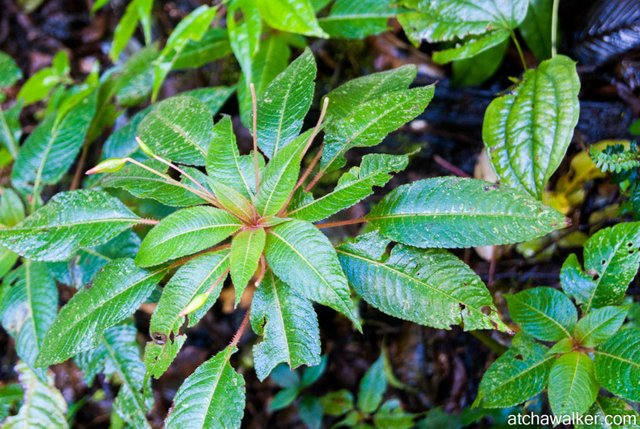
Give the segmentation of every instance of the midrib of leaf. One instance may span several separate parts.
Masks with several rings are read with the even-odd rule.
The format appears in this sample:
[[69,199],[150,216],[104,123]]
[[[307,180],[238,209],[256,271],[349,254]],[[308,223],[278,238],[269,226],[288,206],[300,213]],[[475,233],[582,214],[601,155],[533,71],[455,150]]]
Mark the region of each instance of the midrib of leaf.
[[232,224],[223,224],[209,225],[189,230],[185,232],[181,232],[175,235],[169,235],[164,239],[159,241],[154,244],[154,247],[165,243],[170,240],[181,237],[181,236],[209,229],[214,229],[226,227],[241,227],[241,224],[237,223]]
[[37,333],[36,322],[34,316],[34,311],[32,299],[32,293],[31,289],[32,285],[31,274],[31,268],[32,266],[30,261],[26,259],[22,259],[25,265],[25,278],[28,304],[33,334],[38,354],[40,350],[39,338]]
[[296,253],[306,264],[316,275],[316,276],[320,278],[322,283],[326,286],[327,290],[335,297],[339,299],[344,303],[341,297],[339,297],[331,286],[325,278],[321,274],[311,262],[302,254],[290,243],[281,236],[272,230],[269,233],[275,236]]
[[532,306],[527,302],[523,300],[519,300],[517,301],[531,311],[542,316],[544,318],[550,321],[554,324],[558,326],[565,334],[568,338],[571,338],[571,335],[569,331],[561,324],[554,319],[550,317],[546,314],[538,309]]
[[0,125],[2,125],[2,130],[3,134],[7,137],[8,141],[10,144],[9,151],[14,159],[17,155],[19,150],[14,138],[13,134],[10,129],[6,120],[5,113],[4,111],[0,109]]
[[283,168],[281,168],[279,173],[275,184],[272,188],[269,193],[263,210],[263,214],[268,212],[268,208],[270,207],[272,199],[278,186],[286,175],[287,168],[293,163],[291,162],[297,161],[297,150],[293,157],[288,159]]
[[631,365],[640,369],[640,364],[628,359],[599,350],[594,350],[594,354],[599,354],[625,363]]
[[42,156],[40,164],[36,171],[36,176],[33,187],[31,209],[34,210],[38,200],[38,194],[44,168],[54,141],[55,141],[58,136],[59,132],[59,122],[57,121],[52,125],[55,125],[53,129]]
[[282,126],[285,112],[293,84],[291,82],[287,85],[287,89],[285,92],[281,106],[279,114],[278,128],[277,129],[276,139],[274,143],[274,147],[272,152],[272,156],[276,155],[278,151],[280,143],[282,131]]
[[[263,67],[259,77],[260,87],[259,85],[258,90],[264,91],[265,90],[264,86],[267,85],[268,87],[268,83],[266,77],[269,66]],[[267,47],[267,50],[265,50],[265,63],[269,63],[269,58],[271,58],[272,52],[274,48],[275,43],[270,38],[268,43],[266,43]]]
[[473,214],[458,214],[454,212],[422,212],[418,213],[400,213],[385,215],[383,216],[367,217],[368,220],[382,220],[392,218],[400,218],[407,217],[416,218],[429,217],[433,218],[442,217],[450,217],[461,218],[470,217],[475,218],[483,216],[485,217],[502,218],[512,218],[529,220],[532,219],[537,219],[539,217],[531,215],[531,216],[514,213],[504,214],[505,213],[487,212],[473,212]]
[[284,319],[283,311],[279,296],[278,291],[274,277],[273,272],[271,272],[272,279],[271,284],[273,287],[273,291],[276,305],[277,309],[277,315],[282,327],[284,333],[286,338],[285,344],[287,359],[287,363],[291,366],[291,353],[289,345],[289,341],[287,333],[286,326]]
[[[598,329],[603,326],[610,322],[612,320],[616,318],[617,316],[615,313],[614,315],[606,319],[601,323],[597,325],[593,325],[595,326],[590,330],[584,333],[581,337],[582,341]],[[585,310],[585,314],[587,311],[589,310]]]
[[[488,14],[492,18],[492,22],[496,24],[501,24],[507,29],[509,27],[505,21],[504,16],[500,15],[496,15],[493,11],[489,11],[468,0],[463,0],[462,3],[472,8],[477,10]],[[499,10],[499,7],[496,5],[495,0],[492,0],[495,10]],[[483,21],[476,21],[479,22],[485,22]]]
[[[491,393],[508,384],[513,382],[518,379],[523,377],[536,368],[546,363],[550,360],[555,358],[555,356],[549,356],[532,366],[528,367],[523,371],[503,381],[503,383],[491,389],[490,388],[488,393]],[[488,397],[487,392],[482,392],[485,393],[482,397]]]
[[136,407],[143,417],[146,413],[145,407],[142,399],[140,395],[133,382],[129,376],[129,372],[124,369],[122,365],[116,352],[106,340],[103,334],[102,338],[102,342],[114,363],[121,378],[127,385],[132,395],[135,399],[135,403]]
[[215,394],[221,379],[225,371],[225,368],[230,358],[232,349],[227,349],[225,352],[225,358],[221,364],[221,369],[218,374],[215,378],[214,384],[212,387],[210,395],[208,397],[207,404],[208,402],[207,411],[213,405],[212,400]]
[[[181,136],[192,146],[204,156],[206,157],[206,154],[203,148],[193,140],[189,134],[185,132],[183,128],[177,126],[172,122],[168,120],[163,116],[157,115],[158,120]],[[178,55],[180,51],[176,49],[176,53],[174,57]]]
[[89,248],[81,248],[80,251],[82,251],[96,257],[103,259],[107,261],[111,261],[113,259],[109,257],[98,252],[93,249]]
[[[511,133],[506,131],[511,128],[511,124],[518,119],[517,116],[514,120],[514,115],[516,115],[516,111],[514,107],[517,99],[517,95],[512,93],[511,97],[506,99],[509,111],[507,117],[505,124],[505,150],[512,176],[517,180],[522,189],[529,190],[528,186],[524,182],[514,164],[514,161],[508,149],[512,144],[510,139]],[[532,160],[536,160],[532,153]],[[532,129],[530,124],[529,128],[531,133]],[[537,192],[534,188],[532,191]],[[535,180],[533,182],[535,185]]]
[[36,388],[37,381],[37,377],[34,373],[33,376],[29,377],[28,383],[29,383],[23,395],[24,399],[24,406],[26,409],[25,415],[28,422],[30,413],[32,407],[33,401],[35,395],[34,392]]
[[[349,253],[341,249],[336,249],[337,252],[355,258],[365,261],[382,268],[384,270],[388,270],[410,280],[411,283],[415,282],[425,286],[429,289],[445,297],[454,302],[461,304],[465,304],[467,310],[477,313],[482,319],[488,319],[488,316],[473,307],[466,304],[467,303],[454,297],[442,290],[434,287],[430,284],[425,282],[421,279],[413,277],[401,271],[396,268],[384,263],[352,253]],[[462,315],[460,315],[460,316],[462,320]]]
[[581,354],[580,353],[576,355],[577,358],[574,365],[574,370],[569,387],[569,391],[562,402],[562,407],[564,410],[564,408],[568,402],[572,397],[573,392],[575,385],[576,375],[577,377],[578,363],[579,363]]
[[136,224],[141,220],[138,218],[100,218],[102,219],[84,220],[78,222],[70,223],[62,223],[57,225],[49,226],[36,226],[25,228],[15,228],[7,229],[4,231],[20,232],[24,232],[46,230],[46,231],[54,229],[71,227],[83,225],[87,225],[99,223],[114,222],[128,222]]
[[396,15],[392,13],[382,13],[378,14],[372,13],[368,13],[356,14],[352,13],[348,14],[330,15],[319,19],[320,22],[336,21],[349,20],[372,19],[378,19],[394,17]]

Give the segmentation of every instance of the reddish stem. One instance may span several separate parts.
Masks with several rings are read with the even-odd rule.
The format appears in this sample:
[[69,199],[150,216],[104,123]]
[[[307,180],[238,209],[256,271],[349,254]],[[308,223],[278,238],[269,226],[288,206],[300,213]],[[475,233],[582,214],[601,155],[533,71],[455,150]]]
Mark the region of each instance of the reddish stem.
[[242,337],[246,328],[248,324],[250,313],[250,309],[247,309],[247,310],[243,319],[239,327],[230,344],[232,346],[236,346]]
[[315,226],[320,229],[332,228],[337,227],[349,225],[365,223],[369,221],[369,219],[363,218],[356,218],[358,219],[354,219],[342,221],[331,222],[316,224]]
[[470,177],[470,175],[461,169],[438,155],[434,155],[434,160],[439,166],[452,173],[460,177]]

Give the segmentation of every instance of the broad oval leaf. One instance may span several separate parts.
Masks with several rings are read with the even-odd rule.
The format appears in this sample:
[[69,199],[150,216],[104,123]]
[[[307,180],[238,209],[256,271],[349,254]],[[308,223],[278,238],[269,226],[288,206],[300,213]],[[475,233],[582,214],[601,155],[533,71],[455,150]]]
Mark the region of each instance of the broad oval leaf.
[[328,16],[319,19],[320,26],[333,38],[360,39],[386,31],[388,19],[394,17],[398,10],[393,7],[394,2],[390,0],[364,0],[360,1],[344,0],[337,0],[333,5]]
[[555,357],[547,354],[548,348],[538,343],[523,333],[517,333],[513,340],[511,347],[494,362],[484,374],[480,384],[477,398],[474,405],[489,408],[504,408],[517,405],[540,393],[547,384],[550,369]]
[[523,38],[529,48],[539,60],[544,60],[551,57],[551,35],[553,0],[529,0],[529,6],[526,17],[520,26],[519,31]]
[[359,237],[354,241],[340,246],[337,250],[340,261],[350,283],[359,295],[370,304],[383,312],[399,318],[435,328],[450,329],[451,325],[462,325],[465,330],[490,329],[498,328],[504,331],[509,330],[500,320],[490,294],[481,280],[469,267],[452,254],[443,250],[431,249],[423,250],[401,245],[395,246],[387,258],[385,254],[389,241],[381,238],[376,231]]
[[549,376],[549,386],[548,390],[549,402],[555,416],[566,416],[579,415],[589,410],[596,398],[599,387],[594,375],[594,367],[592,359],[584,353],[575,351],[563,355],[556,359],[551,368]]
[[358,395],[357,406],[359,410],[365,413],[372,413],[376,411],[380,405],[387,387],[387,383],[386,374],[384,366],[384,357],[382,354],[368,369],[360,382]]
[[265,252],[266,259],[270,267],[276,275],[296,291],[309,299],[332,308],[348,317],[359,330],[361,329],[350,293],[346,278],[338,260],[335,250],[326,236],[311,224],[300,220],[291,220],[274,227],[268,231]]
[[614,394],[628,400],[636,402],[640,401],[640,329],[624,329],[610,339],[595,351],[595,375],[599,383],[605,388]]
[[242,224],[236,217],[222,210],[207,206],[199,206],[178,210],[165,218],[149,232],[143,241],[140,250],[136,259],[136,263],[143,267],[157,265],[170,260],[195,253],[201,250],[214,246],[241,228]]
[[262,341],[253,346],[254,363],[257,376],[262,382],[280,362],[286,362],[292,369],[301,365],[314,366],[320,364],[320,335],[317,317],[311,302],[276,277],[270,270],[254,294],[251,306],[251,324],[253,329],[257,334],[262,336]]
[[[180,267],[163,289],[159,302],[151,318],[149,329],[152,339],[159,335],[169,338],[172,333],[177,333],[176,326],[179,328],[184,318],[184,310],[195,297],[204,293],[208,294],[207,300],[203,306],[205,312],[214,304],[218,297],[224,283],[229,265],[229,249],[224,249],[219,251],[203,255],[186,263]],[[190,320],[190,326],[194,325],[199,318]]]
[[506,297],[510,314],[513,320],[521,326],[523,331],[535,338],[544,341],[557,341],[567,338],[571,338],[577,321],[577,310],[569,298],[563,293],[555,289],[547,287],[537,287],[522,291],[514,295],[510,295]]
[[237,350],[234,346],[230,346],[225,349],[198,367],[195,372],[186,379],[174,397],[174,402],[170,413],[165,422],[165,428],[170,429],[181,429],[185,428],[196,429],[239,428],[244,413],[245,399],[245,383],[243,377],[232,368],[229,362],[231,355]]
[[577,323],[574,335],[579,344],[584,347],[593,347],[608,339],[616,333],[622,325],[626,317],[628,311],[628,307],[622,307],[608,306],[592,310]]
[[235,304],[238,304],[247,285],[258,268],[260,257],[262,256],[266,240],[266,234],[263,228],[242,230],[234,237],[231,244],[230,259],[230,270],[235,290]]
[[541,198],[548,180],[558,167],[566,152],[579,117],[580,109],[578,95],[580,88],[580,81],[576,71],[576,63],[567,57],[557,56],[552,59],[542,62],[537,70],[527,70],[521,83],[512,93],[495,99],[486,110],[483,126],[483,139],[488,151],[493,165],[502,183],[527,192],[537,198]]
[[13,228],[0,230],[0,244],[30,259],[45,261],[60,261],[68,259],[72,254],[81,248],[88,248],[105,243],[127,229],[140,222],[140,218],[132,212],[118,200],[105,192],[90,190],[77,190],[57,194],[44,206]]
[[608,305],[616,305],[620,303],[624,296],[628,286],[635,277],[640,266],[640,222],[629,222],[619,224],[599,231],[587,240],[584,246],[584,271],[580,265],[575,255],[570,255],[562,266],[560,277],[563,290],[581,304],[584,312],[588,312],[592,309]]
[[315,60],[310,50],[307,49],[270,83],[258,100],[257,119],[257,134],[258,144],[263,153],[269,158],[273,157],[277,152],[295,139],[298,135],[303,125],[303,121],[311,105],[313,99],[315,78],[317,70]]
[[92,287],[78,291],[61,310],[46,336],[36,362],[36,366],[46,366],[62,362],[78,353],[97,346],[104,331],[120,322],[132,314],[145,301],[164,274],[165,270],[149,272],[136,267],[132,259],[119,259],[111,262],[96,276]]
[[194,97],[184,96],[177,96],[159,102],[144,118],[138,127],[138,136],[155,154],[176,162],[200,166],[205,164],[205,160],[210,142],[213,136],[213,124],[212,117],[206,105]]
[[421,248],[438,247],[454,248],[506,244],[530,240],[566,226],[566,221],[560,213],[539,203],[526,194],[498,185],[473,179],[450,177],[442,177],[422,180],[398,187],[384,198],[367,217],[374,228],[379,229],[382,234],[392,240]]
[[259,8],[262,18],[273,28],[287,32],[316,37],[326,37],[328,36],[319,25],[313,8],[310,0],[257,0],[257,4]]

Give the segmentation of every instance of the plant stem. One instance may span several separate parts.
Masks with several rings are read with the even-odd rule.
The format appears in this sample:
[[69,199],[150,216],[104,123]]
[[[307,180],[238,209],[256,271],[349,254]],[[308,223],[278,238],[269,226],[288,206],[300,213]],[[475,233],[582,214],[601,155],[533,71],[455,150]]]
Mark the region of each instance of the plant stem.
[[257,131],[257,98],[255,89],[255,85],[251,82],[250,87],[252,102],[252,116],[253,138],[254,163],[255,179],[255,184],[256,194],[258,194],[260,182],[259,171]]
[[522,64],[525,71],[529,68],[528,67],[524,56],[523,51],[517,38],[514,32],[512,30],[511,33],[511,39],[512,39],[517,50]]
[[161,221],[154,219],[143,218],[138,221],[138,224],[152,225],[156,225]]
[[85,143],[83,146],[81,155],[78,161],[78,164],[73,178],[70,186],[70,190],[78,189],[80,183],[82,172],[85,163],[87,158],[89,145]]
[[250,313],[250,309],[248,308],[241,323],[239,328],[233,338],[230,344],[232,346],[236,346],[240,340],[248,324]]
[[320,170],[314,177],[310,183],[305,187],[305,191],[309,192],[315,185],[323,176],[326,171],[326,167]]
[[552,13],[551,36],[551,52],[553,58],[557,55],[557,44],[558,24],[559,4],[559,0],[554,0],[553,3]]
[[362,218],[356,218],[358,219],[354,219],[342,221],[331,222],[316,224],[315,226],[320,229],[332,228],[337,227],[350,225],[363,223],[367,223],[370,219]]
[[313,141],[318,134],[322,126],[323,121],[326,114],[329,102],[329,98],[325,97],[323,101],[323,105],[322,106],[320,115],[316,125],[306,145],[302,154],[303,158],[306,153],[311,145]]

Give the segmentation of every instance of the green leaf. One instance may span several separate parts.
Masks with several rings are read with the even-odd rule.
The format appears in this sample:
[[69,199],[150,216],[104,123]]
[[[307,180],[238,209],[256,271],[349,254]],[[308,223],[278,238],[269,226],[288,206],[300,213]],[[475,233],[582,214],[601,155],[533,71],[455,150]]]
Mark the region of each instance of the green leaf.
[[551,32],[553,0],[529,0],[529,5],[527,14],[525,19],[521,24],[519,28],[520,33],[529,48],[539,60],[544,60],[551,57]]
[[182,51],[176,55],[173,65],[173,70],[198,68],[229,55],[232,51],[227,30],[222,28],[209,28],[204,34],[200,40],[189,40]]
[[[613,397],[606,397],[601,395],[597,397],[595,402],[587,414],[595,417],[600,424],[597,423],[592,425],[580,424],[575,424],[575,429],[638,429],[637,421],[640,421],[640,415],[631,406],[621,399]],[[631,424],[611,425],[602,424],[607,420],[612,422],[619,418],[626,419],[622,421]]]
[[6,277],[3,282],[0,304],[0,314],[3,328],[15,339],[17,356],[27,364],[41,380],[46,380],[45,370],[35,368],[36,358],[42,347],[44,337],[55,319],[58,308],[58,291],[55,283],[44,264],[27,260],[24,260],[22,265]]
[[495,99],[486,110],[483,126],[483,139],[488,151],[494,168],[502,182],[517,189],[524,190],[540,200],[550,176],[555,172],[563,158],[571,141],[578,120],[580,109],[578,95],[580,88],[580,81],[576,71],[576,64],[569,57],[557,56],[555,58],[542,62],[537,70],[527,70],[521,83],[512,93]]
[[236,350],[234,346],[229,346],[197,368],[195,372],[185,380],[175,396],[171,412],[165,422],[165,427],[169,429],[184,428],[235,428],[240,426],[244,411],[245,399],[245,383],[243,377],[234,371],[229,362],[230,357]]
[[52,66],[44,68],[34,74],[24,83],[17,96],[18,100],[23,102],[25,106],[44,99],[48,97],[50,93],[54,88],[62,83],[69,81],[69,77],[70,67],[68,54],[64,51],[58,51],[54,57],[52,62]]
[[259,228],[241,231],[233,238],[231,246],[230,261],[230,269],[235,291],[235,304],[238,304],[247,285],[256,271],[265,246],[266,236],[264,229]]
[[396,15],[397,9],[392,6],[394,2],[390,0],[364,0],[356,2],[349,0],[337,0],[332,7],[328,16],[323,18],[319,19],[320,26],[333,38],[361,39],[373,35],[381,33],[387,30],[387,21]]
[[[243,166],[245,157],[239,155],[239,151],[237,145],[232,123],[231,117],[225,115],[213,128],[213,136],[209,147],[206,164],[207,173],[212,180],[216,182],[222,183],[238,191],[245,197],[251,199],[253,194],[252,190],[255,186],[255,177],[248,177]],[[251,159],[251,169],[253,169],[253,159]]]
[[[184,310],[196,296],[205,293],[209,296],[204,306],[206,312],[218,298],[226,277],[229,266],[229,249],[224,249],[216,252],[205,254],[182,265],[163,289],[162,294],[150,322],[149,331],[152,338],[164,337],[169,338],[172,333],[177,333],[184,320]],[[193,327],[199,318],[193,320],[189,314],[190,321],[189,325]]]
[[311,105],[314,92],[314,83],[317,71],[315,60],[310,50],[307,49],[270,83],[258,100],[257,131],[257,136],[259,147],[268,158],[272,158],[276,153],[297,137],[303,125],[303,121]]
[[500,320],[490,294],[481,280],[470,268],[456,257],[447,251],[430,249],[423,250],[401,245],[395,246],[387,258],[385,254],[389,241],[381,238],[378,233],[374,232],[358,237],[355,241],[342,245],[337,249],[339,257],[350,284],[365,301],[383,312],[399,318],[435,328],[450,329],[451,325],[463,325],[464,330],[491,329],[497,328],[507,330]]
[[0,389],[0,421],[4,421],[7,417],[12,409],[16,408],[17,409],[23,397],[23,389],[19,383],[5,383]]
[[626,317],[628,311],[628,307],[620,307],[608,306],[592,310],[577,323],[574,335],[579,344],[585,347],[593,347],[608,339],[616,333],[622,325]]
[[439,63],[468,58],[505,41],[513,30],[517,28],[525,18],[528,6],[528,0],[505,1],[481,0],[474,2],[469,2],[465,0],[438,0],[427,2],[416,0],[406,0],[402,3],[416,11],[399,15],[398,18],[410,40],[416,45],[423,41],[431,43],[446,42],[456,42],[455,48],[435,54],[434,60]]
[[151,93],[153,82],[153,63],[159,54],[156,44],[141,49],[129,57],[126,62],[122,67],[121,71],[117,78],[116,88],[114,90],[117,103],[122,106],[135,106],[145,102]]
[[320,400],[325,414],[336,417],[341,416],[352,410],[354,406],[354,402],[352,393],[345,389],[342,390],[331,392],[321,397]]
[[76,190],[57,194],[43,207],[11,229],[0,229],[0,244],[30,259],[48,261],[59,261],[67,259],[80,248],[88,248],[102,244],[139,222],[140,218],[123,205],[119,200],[102,191],[86,190]]
[[359,331],[361,329],[350,293],[346,278],[339,263],[335,250],[325,235],[309,223],[297,220],[292,220],[273,227],[268,233],[265,250],[266,260],[275,274],[295,291],[311,300],[330,307],[348,317]]
[[357,147],[370,147],[379,144],[390,132],[394,131],[423,112],[433,97],[434,91],[433,85],[414,89],[388,92],[381,96],[374,97],[365,102],[359,102],[352,107],[347,115],[339,119],[328,122],[325,128],[325,144],[321,159],[321,168],[334,170],[345,164],[342,156],[347,150]]
[[310,130],[299,136],[290,143],[275,154],[272,159],[266,166],[262,178],[259,191],[256,200],[256,207],[259,213],[265,216],[272,216],[277,214],[285,205],[298,180],[303,152],[313,130]]
[[10,55],[9,55],[4,52],[0,51],[0,88],[10,87],[15,84],[18,80],[22,79],[23,74],[20,69]]
[[333,191],[317,199],[301,205],[288,212],[287,216],[312,222],[322,220],[340,211],[352,206],[373,193],[373,186],[384,186],[392,177],[390,173],[396,173],[405,169],[408,164],[408,156],[404,155],[368,154],[363,157],[360,167],[354,167],[342,175]]
[[110,59],[115,63],[118,59],[122,50],[126,47],[133,35],[137,27],[138,23],[144,20],[148,21],[150,18],[153,0],[132,0],[128,5],[124,14],[118,23],[114,31],[114,39],[109,54]]
[[[116,173],[107,175],[100,181],[100,185],[107,188],[117,188],[125,190],[137,198],[146,199],[153,199],[167,206],[182,207],[197,205],[207,203],[202,198],[187,190],[135,164],[130,164]],[[167,166],[156,160],[147,160],[144,164],[162,173],[166,174]]]
[[595,377],[601,385],[612,393],[628,400],[636,402],[640,401],[640,329],[627,329],[619,332],[595,351]]
[[320,429],[322,424],[323,414],[323,409],[318,398],[310,395],[304,395],[297,405],[299,418],[309,429]]
[[14,187],[24,193],[31,193],[36,199],[43,185],[57,183],[72,165],[83,144],[96,110],[97,93],[93,92],[84,98],[67,112],[60,112],[56,114],[49,114],[39,126],[34,130],[21,147],[14,166],[11,177]]
[[25,210],[22,201],[16,192],[9,188],[0,188],[0,224],[7,227],[13,227],[25,218]]
[[324,373],[326,369],[328,360],[325,354],[321,359],[320,363],[316,365],[310,366],[304,369],[303,375],[301,379],[300,385],[303,389],[310,386],[316,382]]
[[165,373],[175,358],[187,339],[187,335],[176,335],[173,340],[169,339],[163,344],[159,344],[152,341],[147,343],[145,348],[144,361],[146,369],[146,377],[160,378]]
[[310,301],[300,295],[288,285],[275,277],[272,271],[266,273],[263,283],[256,289],[253,299],[250,314],[252,329],[264,339],[253,347],[254,365],[258,377],[262,382],[280,362],[286,362],[292,369],[302,365],[314,366],[320,364],[320,336],[317,317]]
[[204,165],[209,144],[213,137],[213,124],[211,115],[205,104],[193,97],[185,96],[177,96],[162,101],[156,105],[154,109],[145,116],[138,127],[138,134],[140,138],[155,154],[176,162],[192,165]]
[[242,225],[236,217],[222,210],[207,206],[198,206],[179,210],[166,217],[148,233],[142,243],[140,251],[136,259],[137,264],[144,267],[160,264],[167,261],[192,254],[210,247],[214,246],[240,229]]
[[97,346],[104,331],[120,322],[132,314],[149,296],[158,282],[164,276],[165,270],[149,272],[136,267],[131,259],[119,259],[111,262],[97,275],[91,288],[83,289],[76,293],[61,310],[47,334],[36,362],[36,366],[46,366],[64,361],[80,352],[85,351]]
[[588,239],[584,246],[584,271],[580,266],[577,257],[573,254],[568,257],[562,267],[560,275],[563,290],[575,299],[577,303],[582,305],[583,311],[587,314],[591,309],[609,305],[617,305],[622,301],[628,286],[635,276],[640,265],[640,223],[630,223],[621,223],[609,228],[602,229]]
[[240,192],[231,187],[226,185],[223,183],[208,179],[207,184],[213,191],[216,197],[222,206],[224,208],[246,222],[250,221],[255,218],[256,213],[251,201],[243,196]]
[[102,334],[97,334],[101,337],[97,347],[83,354],[80,360],[82,367],[86,365],[91,368],[91,372],[102,372],[108,377],[119,381],[121,385],[114,404],[114,409],[122,419],[136,428],[151,428],[146,418],[146,413],[152,408],[153,400],[152,395],[143,395],[142,391],[145,381],[145,367],[140,358],[139,346],[136,340],[137,330],[133,324],[124,324],[110,327]]
[[384,236],[392,240],[421,248],[436,247],[454,248],[504,244],[526,241],[539,237],[566,226],[564,217],[556,211],[543,205],[524,193],[479,180],[453,177],[443,177],[423,180],[398,187],[387,195],[382,200],[367,217],[373,228],[379,229]]
[[594,365],[590,357],[583,353],[574,351],[563,355],[556,359],[551,368],[549,379],[549,386],[548,391],[549,401],[552,411],[556,416],[579,415],[587,411],[595,401],[599,388],[598,384],[594,376]]
[[460,86],[475,86],[483,83],[492,76],[498,70],[502,63],[507,51],[509,44],[507,40],[471,58],[455,61],[452,66],[453,78],[453,84]]
[[278,30],[315,37],[329,37],[319,25],[315,16],[315,12],[313,7],[309,0],[257,0],[257,4],[263,19],[272,27]]
[[[255,2],[248,0],[233,0],[230,5],[227,12],[227,24],[229,35],[230,46],[247,80],[247,84],[253,82],[252,67],[253,59],[260,49],[260,39],[262,31],[262,23],[259,10]],[[240,24],[238,18],[243,19]]]
[[[404,412],[401,407],[400,401],[396,399],[391,399],[383,403],[380,408],[373,417],[374,425],[377,428],[409,429],[416,427],[414,421],[415,415]],[[447,420],[451,423],[451,416]]]
[[371,366],[367,371],[361,381],[359,387],[357,406],[360,411],[369,414],[374,412],[379,406],[387,387],[387,382],[384,370],[384,359],[382,354]]
[[19,103],[4,111],[0,107],[0,144],[6,148],[14,159],[18,156],[19,146],[19,142],[22,135],[22,128],[20,122],[20,114],[23,106]]
[[235,91],[235,86],[228,87],[226,86],[215,86],[213,87],[207,87],[186,91],[181,93],[182,95],[194,97],[204,103],[209,110],[211,116],[215,116],[220,110]]
[[65,416],[67,410],[67,405],[63,396],[54,386],[53,374],[48,373],[46,383],[41,382],[36,375],[23,363],[18,363],[16,370],[19,374],[20,383],[23,387],[24,391],[24,399],[17,415],[10,417],[3,422],[3,429],[44,428],[50,428],[63,429],[69,427]]
[[513,295],[506,296],[510,315],[513,320],[521,326],[523,331],[535,338],[544,341],[557,341],[571,337],[578,317],[576,308],[569,298],[563,293],[555,289],[547,287],[537,287],[525,290]]
[[504,408],[517,405],[540,393],[546,386],[552,362],[556,359],[553,355],[547,355],[547,347],[537,343],[523,333],[519,333],[514,338],[511,347],[494,362],[484,374],[480,384],[477,398],[474,405],[489,408]]
[[269,406],[269,411],[274,412],[288,407],[293,403],[300,393],[298,388],[286,388],[278,392],[273,398]]

